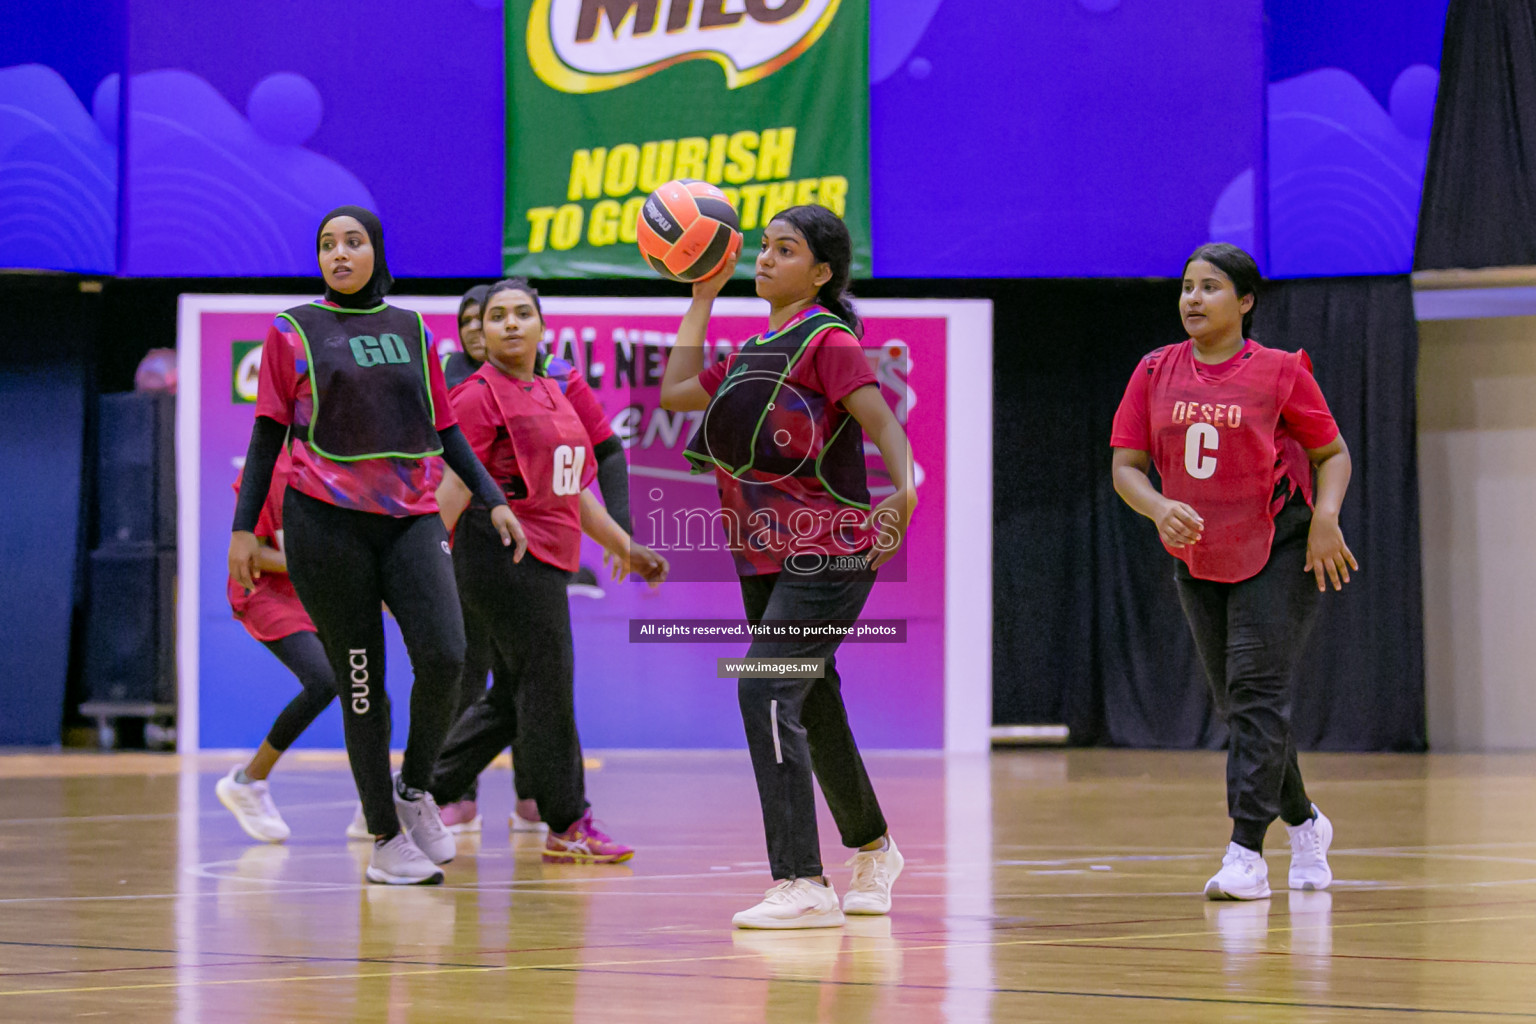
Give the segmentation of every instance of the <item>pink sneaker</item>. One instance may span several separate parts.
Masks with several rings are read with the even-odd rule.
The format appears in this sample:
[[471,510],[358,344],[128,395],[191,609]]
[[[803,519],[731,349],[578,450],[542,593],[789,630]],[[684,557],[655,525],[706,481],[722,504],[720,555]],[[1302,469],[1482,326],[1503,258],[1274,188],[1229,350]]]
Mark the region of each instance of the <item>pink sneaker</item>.
[[547,837],[542,860],[548,863],[570,863],[587,864],[622,863],[632,858],[634,852],[632,848],[617,843],[595,826],[589,811],[562,834],[551,831]]
[[482,823],[475,800],[461,800],[440,807],[440,815],[443,825],[452,833],[459,834],[480,832]]

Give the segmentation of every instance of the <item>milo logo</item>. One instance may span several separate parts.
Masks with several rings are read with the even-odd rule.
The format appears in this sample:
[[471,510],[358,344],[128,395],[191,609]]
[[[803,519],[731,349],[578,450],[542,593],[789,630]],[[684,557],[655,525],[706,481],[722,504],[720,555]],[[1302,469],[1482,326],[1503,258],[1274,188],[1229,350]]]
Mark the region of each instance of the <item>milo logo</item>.
[[624,86],[684,60],[709,59],[722,66],[728,88],[738,88],[764,79],[806,52],[827,30],[842,0],[534,0],[527,35],[527,51],[533,71],[550,87],[569,93],[595,93]]
[[262,349],[262,341],[237,340],[232,343],[231,350],[232,384],[231,396],[233,404],[248,404],[257,402]]

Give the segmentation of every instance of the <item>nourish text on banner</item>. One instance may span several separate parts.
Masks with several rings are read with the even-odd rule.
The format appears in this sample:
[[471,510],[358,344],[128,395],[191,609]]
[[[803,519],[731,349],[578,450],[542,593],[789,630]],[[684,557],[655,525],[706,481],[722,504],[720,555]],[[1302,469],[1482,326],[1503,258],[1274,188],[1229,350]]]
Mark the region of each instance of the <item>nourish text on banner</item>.
[[[854,240],[853,274],[867,277],[870,266],[867,105],[868,0],[508,0],[507,188],[503,251],[506,272],[541,277],[651,276],[635,245],[639,210],[649,192],[673,178],[697,178],[721,186],[739,213],[748,256],[756,252],[762,228],[780,211],[794,205],[819,203],[845,219]],[[738,276],[751,276],[749,257],[738,267]]]

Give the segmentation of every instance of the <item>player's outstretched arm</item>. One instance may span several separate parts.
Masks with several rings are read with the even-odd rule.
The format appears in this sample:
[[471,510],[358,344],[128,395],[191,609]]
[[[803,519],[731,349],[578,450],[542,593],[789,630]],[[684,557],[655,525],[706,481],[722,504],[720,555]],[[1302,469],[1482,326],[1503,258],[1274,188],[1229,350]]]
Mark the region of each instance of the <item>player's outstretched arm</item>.
[[711,397],[698,382],[698,376],[703,369],[705,340],[713,302],[733,274],[738,258],[732,254],[718,273],[693,284],[693,300],[679,327],[677,336],[669,355],[661,387],[660,405],[670,411],[687,411],[702,410],[708,406]]

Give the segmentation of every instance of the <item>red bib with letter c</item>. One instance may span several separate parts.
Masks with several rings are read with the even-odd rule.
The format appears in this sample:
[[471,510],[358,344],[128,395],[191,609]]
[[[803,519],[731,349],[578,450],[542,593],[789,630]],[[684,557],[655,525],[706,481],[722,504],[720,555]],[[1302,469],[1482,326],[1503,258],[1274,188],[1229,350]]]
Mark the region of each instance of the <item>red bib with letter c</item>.
[[[581,530],[579,502],[581,492],[595,479],[596,471],[586,428],[556,382],[545,376],[536,376],[530,385],[507,376],[487,362],[463,386],[472,386],[475,380],[483,380],[490,389],[515,453],[518,471],[526,487],[527,497],[509,500],[509,506],[523,526],[530,552],[542,561],[568,571],[579,569]],[[497,481],[506,489],[510,481]]]
[[1302,367],[1310,371],[1310,361],[1303,352],[1290,353],[1255,345],[1241,356],[1242,364],[1220,382],[1203,381],[1196,372],[1192,340],[1166,347],[1148,357],[1143,371],[1152,375],[1148,390],[1152,445],[1151,458],[1162,479],[1164,495],[1191,506],[1205,521],[1200,541],[1169,552],[1184,561],[1193,577],[1219,582],[1237,582],[1255,576],[1267,562],[1274,534],[1273,507],[1276,485],[1285,474],[1281,458],[1280,415]]

